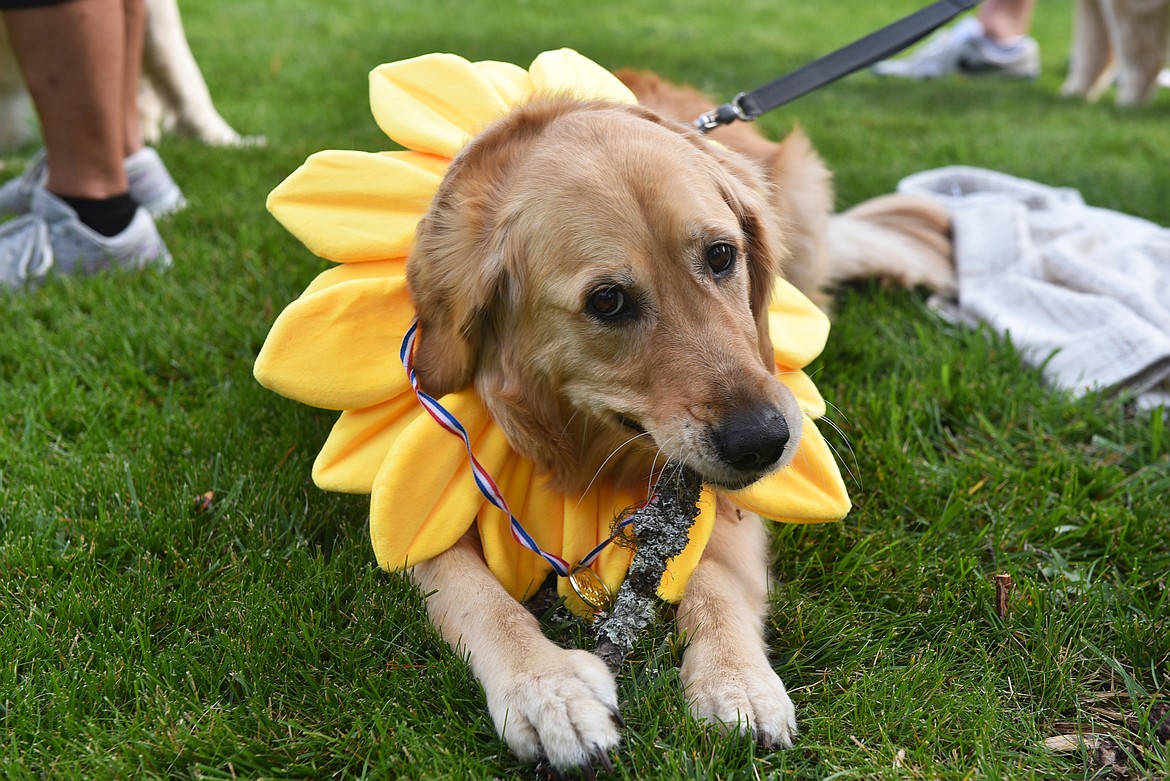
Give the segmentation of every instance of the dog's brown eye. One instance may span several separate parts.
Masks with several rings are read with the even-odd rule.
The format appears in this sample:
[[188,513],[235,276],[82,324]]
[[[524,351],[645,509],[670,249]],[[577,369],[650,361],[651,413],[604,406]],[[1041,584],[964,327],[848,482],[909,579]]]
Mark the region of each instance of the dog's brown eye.
[[720,242],[708,247],[705,253],[705,260],[716,277],[724,276],[733,269],[737,255],[736,248],[731,244]]
[[616,319],[628,313],[629,309],[625,292],[620,286],[610,285],[595,290],[590,296],[587,303],[589,311],[597,316],[607,319]]

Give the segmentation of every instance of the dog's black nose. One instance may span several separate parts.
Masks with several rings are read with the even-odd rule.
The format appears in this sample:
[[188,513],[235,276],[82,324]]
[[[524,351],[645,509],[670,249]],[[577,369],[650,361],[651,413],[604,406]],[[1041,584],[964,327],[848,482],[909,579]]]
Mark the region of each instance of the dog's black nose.
[[788,425],[780,411],[772,406],[761,406],[739,411],[728,417],[713,433],[713,440],[721,458],[737,470],[746,471],[761,471],[777,461],[782,457],[790,436]]

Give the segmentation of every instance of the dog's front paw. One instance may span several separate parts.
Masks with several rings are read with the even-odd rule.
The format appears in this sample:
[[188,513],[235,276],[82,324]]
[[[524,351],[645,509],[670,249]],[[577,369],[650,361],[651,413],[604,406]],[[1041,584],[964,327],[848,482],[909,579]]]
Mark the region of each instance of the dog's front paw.
[[791,748],[797,734],[795,709],[779,676],[765,662],[758,665],[733,666],[702,666],[699,670],[692,666],[683,670],[684,690],[693,715],[697,718],[708,720],[724,728],[750,734],[764,748]]
[[596,764],[610,768],[609,751],[619,743],[621,719],[618,711],[616,685],[612,675],[600,659],[585,651],[554,648],[527,661],[521,669],[485,676],[484,685],[489,707],[497,732],[517,756],[528,761],[544,757],[559,771]]

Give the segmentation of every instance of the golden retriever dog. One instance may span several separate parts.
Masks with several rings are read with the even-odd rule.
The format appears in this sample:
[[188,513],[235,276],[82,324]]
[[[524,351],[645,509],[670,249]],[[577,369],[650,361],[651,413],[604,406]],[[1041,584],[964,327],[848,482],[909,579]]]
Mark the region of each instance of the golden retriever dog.
[[[518,108],[475,137],[453,162],[418,230],[407,268],[407,281],[421,323],[414,361],[422,388],[435,397],[473,385],[510,442],[568,492],[582,492],[595,477],[643,487],[664,456],[690,467],[715,489],[744,487],[792,460],[803,421],[793,395],[774,376],[766,310],[775,277],[783,272],[823,303],[826,287],[846,276],[875,273],[936,288],[953,286],[947,216],[940,207],[910,197],[888,196],[834,217],[829,172],[799,131],[775,145],[744,125],[715,132],[716,145],[684,123],[713,105],[699,94],[638,72],[621,74],[643,103],[637,107],[548,97]],[[432,620],[449,644],[468,657],[501,738],[522,758],[546,757],[556,769],[607,765],[621,726],[614,678],[600,659],[585,651],[561,648],[542,635],[536,619],[507,593],[487,568],[473,528],[458,545],[412,569]],[[767,544],[762,519],[720,498],[713,534],[676,613],[688,641],[680,673],[693,715],[753,735],[763,746],[791,746],[797,732],[794,706],[766,654],[763,625],[768,586]]]
[[1170,0],[1077,0],[1073,43],[1070,55],[1070,72],[1062,88],[1062,94],[1097,100],[1116,79],[1117,87],[1116,103],[1120,106],[1132,106],[1148,101],[1156,90],[1159,73],[1166,64],[1170,38]]
[[[188,44],[176,0],[146,0],[147,19],[143,58],[143,70],[138,103],[144,134],[148,143],[157,143],[163,132],[174,131],[215,146],[237,146],[263,143],[263,137],[243,137],[220,115],[213,102],[205,80]],[[4,26],[0,24],[0,148],[15,148],[31,138],[31,106]]]

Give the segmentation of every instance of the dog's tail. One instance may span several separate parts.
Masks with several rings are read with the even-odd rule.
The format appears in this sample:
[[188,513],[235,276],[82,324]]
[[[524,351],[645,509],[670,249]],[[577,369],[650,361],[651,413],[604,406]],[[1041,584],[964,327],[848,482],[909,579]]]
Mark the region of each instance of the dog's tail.
[[951,221],[945,207],[925,197],[897,194],[876,197],[839,214],[833,213],[833,191],[830,172],[798,126],[779,144],[767,142],[767,155],[757,155],[775,188],[772,195],[776,212],[785,219],[792,258],[785,271],[788,279],[822,307],[829,305],[831,290],[850,279],[877,277],[908,288],[923,287],[945,294],[953,293],[956,285],[951,237]]
[[909,288],[923,287],[945,294],[953,294],[956,288],[950,219],[945,207],[929,199],[913,195],[891,194],[873,198],[830,218],[826,237],[827,283],[830,287],[850,279],[865,277],[878,277]]

